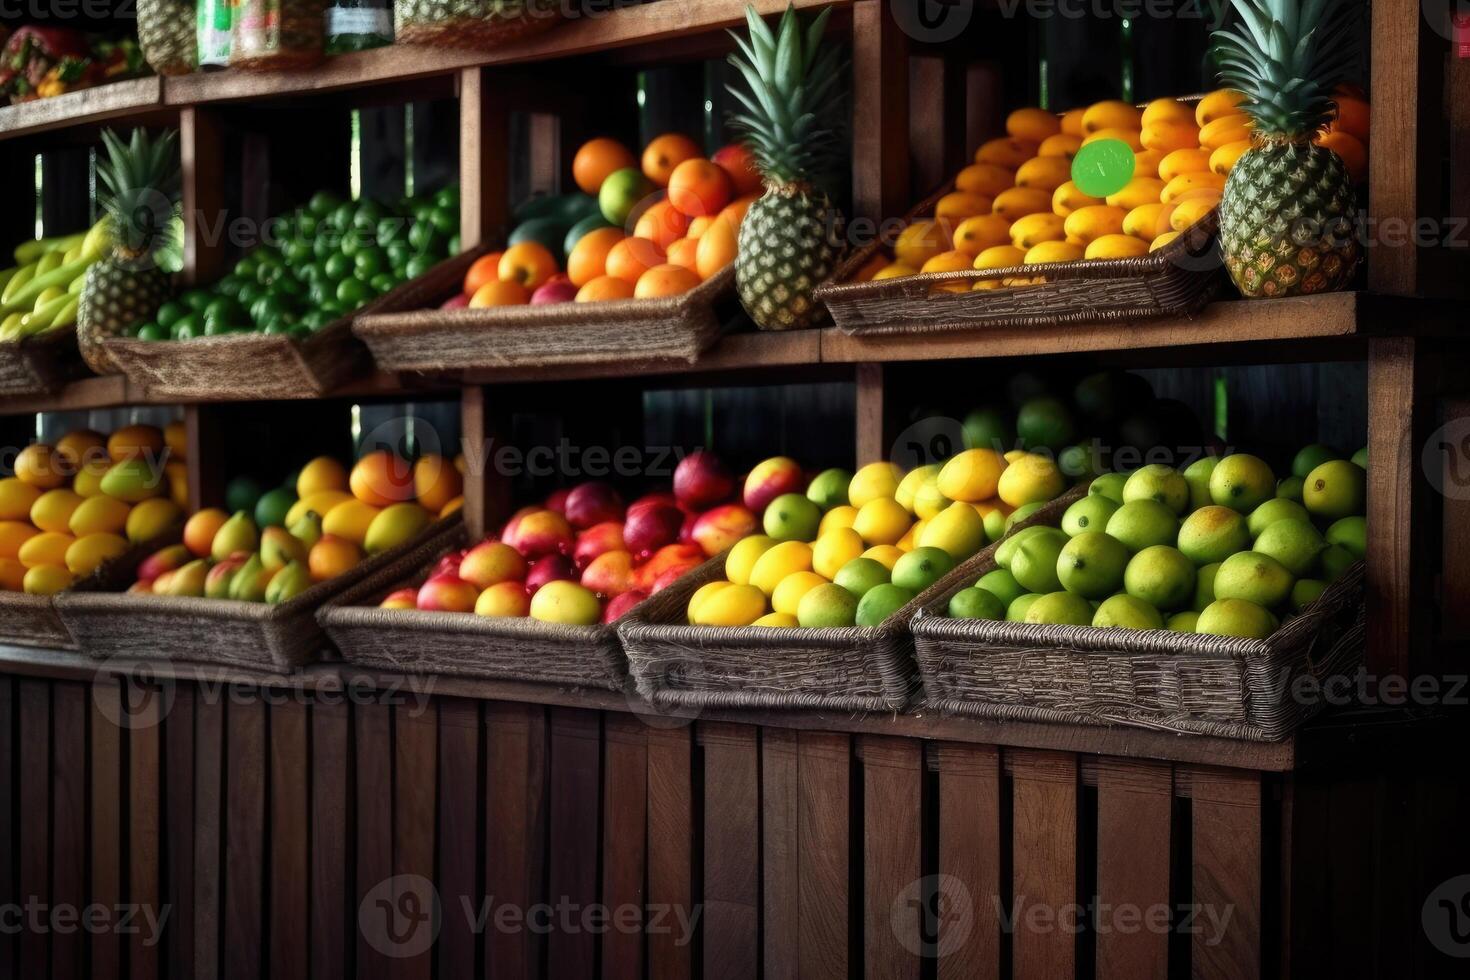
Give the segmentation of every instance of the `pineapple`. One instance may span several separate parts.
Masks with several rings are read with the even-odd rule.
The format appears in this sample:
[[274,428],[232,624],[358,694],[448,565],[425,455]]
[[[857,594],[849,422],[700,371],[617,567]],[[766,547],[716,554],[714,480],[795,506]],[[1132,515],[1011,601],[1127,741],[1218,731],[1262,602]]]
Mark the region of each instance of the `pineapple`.
[[764,182],[765,194],[751,205],[741,224],[736,262],[737,287],[741,302],[758,327],[772,331],[813,327],[826,313],[813,299],[812,292],[832,273],[842,254],[842,215],[813,181],[831,160],[836,140],[827,124],[840,69],[838,50],[822,43],[829,7],[805,27],[789,5],[774,36],[752,7],[746,7],[749,40],[734,35],[740,51],[729,58],[748,84],[749,93],[731,86],[731,92],[746,108],[731,121],[747,138]]
[[1357,53],[1350,39],[1349,5],[1341,0],[1232,0],[1242,25],[1214,33],[1214,52],[1222,84],[1246,95],[1240,107],[1254,123],[1251,147],[1234,163],[1225,185],[1221,205],[1221,248],[1235,286],[1247,297],[1276,297],[1346,289],[1363,253],[1357,237],[1357,210],[1352,181],[1340,156],[1312,142],[1337,112],[1330,93],[1352,66]]
[[79,348],[88,365],[97,373],[116,373],[120,370],[102,344],[104,338],[121,336],[127,327],[153,316],[170,294],[170,275],[159,266],[161,254],[176,246],[174,217],[180,178],[176,131],[171,130],[154,140],[141,128],[136,128],[127,145],[111,130],[102,133],[107,159],[98,161],[99,203],[108,221],[108,245],[104,257],[89,267],[80,297],[77,330]]
[[148,65],[161,75],[179,75],[191,73],[197,66],[197,27],[195,14],[196,4],[190,0],[138,0],[136,12],[138,41]]

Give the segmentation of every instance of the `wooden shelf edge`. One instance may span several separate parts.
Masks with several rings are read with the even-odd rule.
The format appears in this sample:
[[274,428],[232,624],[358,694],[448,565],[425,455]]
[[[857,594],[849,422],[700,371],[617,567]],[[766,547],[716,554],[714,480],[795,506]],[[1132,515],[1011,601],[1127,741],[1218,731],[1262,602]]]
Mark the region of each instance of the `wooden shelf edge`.
[[0,107],[0,140],[12,139],[46,131],[97,123],[124,116],[147,113],[157,109],[163,104],[163,80],[156,76],[114,82],[49,98]]

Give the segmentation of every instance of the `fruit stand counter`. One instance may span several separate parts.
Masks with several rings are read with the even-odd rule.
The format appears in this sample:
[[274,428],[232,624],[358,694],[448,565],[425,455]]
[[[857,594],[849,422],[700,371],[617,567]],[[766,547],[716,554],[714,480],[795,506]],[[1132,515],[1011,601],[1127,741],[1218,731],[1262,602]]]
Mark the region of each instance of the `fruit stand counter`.
[[0,934],[0,972],[8,976],[185,976],[721,977],[915,977],[955,977],[1168,976],[1435,975],[1434,936],[1408,914],[1439,881],[1466,790],[1438,755],[1449,732],[1384,710],[1321,721],[1282,743],[1252,744],[1124,730],[933,718],[707,711],[697,717],[662,717],[633,699],[435,677],[353,673],[330,665],[266,680],[201,668],[88,663],[71,654],[12,648],[1,650],[0,897],[43,909],[140,906],[137,930]]

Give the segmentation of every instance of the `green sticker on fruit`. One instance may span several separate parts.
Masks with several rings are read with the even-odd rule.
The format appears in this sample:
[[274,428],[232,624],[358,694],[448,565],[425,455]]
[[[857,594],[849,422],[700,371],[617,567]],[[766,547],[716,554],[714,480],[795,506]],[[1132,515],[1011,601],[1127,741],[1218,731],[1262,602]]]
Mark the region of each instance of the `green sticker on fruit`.
[[1073,160],[1071,173],[1073,182],[1083,193],[1095,198],[1104,198],[1119,191],[1131,181],[1135,167],[1135,159],[1133,151],[1127,143],[1117,139],[1101,139],[1088,143],[1081,147]]

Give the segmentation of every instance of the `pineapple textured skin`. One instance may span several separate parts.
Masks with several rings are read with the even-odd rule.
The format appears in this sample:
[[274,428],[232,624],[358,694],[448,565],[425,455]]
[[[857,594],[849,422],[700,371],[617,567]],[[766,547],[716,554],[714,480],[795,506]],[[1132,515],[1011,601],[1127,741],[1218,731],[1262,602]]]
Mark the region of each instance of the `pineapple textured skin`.
[[758,327],[767,330],[792,330],[814,326],[826,319],[826,309],[812,299],[812,291],[832,274],[842,254],[842,217],[824,193],[812,192],[797,185],[782,185],[774,187],[752,204],[741,225],[736,266],[737,289],[741,302]]

